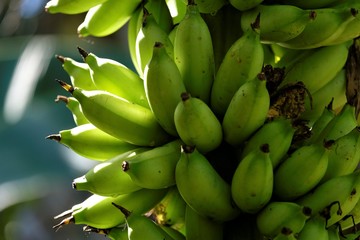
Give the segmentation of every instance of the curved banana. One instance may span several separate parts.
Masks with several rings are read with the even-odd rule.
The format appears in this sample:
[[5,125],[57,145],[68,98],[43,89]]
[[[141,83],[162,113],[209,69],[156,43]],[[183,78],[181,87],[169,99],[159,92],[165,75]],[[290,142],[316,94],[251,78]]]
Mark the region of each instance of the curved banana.
[[69,14],[77,14],[82,13],[87,11],[91,8],[95,6],[103,3],[107,1],[108,0],[51,0],[46,3],[45,7],[45,11],[48,12],[52,14],[56,13]]
[[223,223],[213,221],[213,220],[198,213],[188,205],[186,205],[185,221],[186,237],[187,240],[197,240],[201,239],[214,240],[223,240]]
[[216,221],[227,221],[235,218],[240,214],[240,210],[233,204],[231,197],[231,188],[229,184],[223,180],[221,176],[216,171],[205,157],[193,147],[184,145],[182,148],[181,156],[176,168],[175,176],[178,189],[185,202],[197,212],[202,215],[210,218]]
[[298,235],[297,239],[302,240],[311,240],[315,239],[322,240],[329,240],[327,226],[327,222],[324,216],[315,215],[308,220],[306,221],[305,225]]
[[[194,0],[195,3],[198,7],[200,13],[211,14],[215,14],[224,6],[228,3],[226,0]],[[188,3],[188,0],[184,0],[182,1],[187,1]]]
[[127,227],[125,226],[120,226],[107,229],[100,229],[89,226],[85,226],[83,229],[84,232],[88,232],[100,234],[112,240],[129,240],[128,235]]
[[260,42],[259,31],[259,18],[254,18],[255,22],[251,24],[252,27],[247,30],[239,39],[235,41],[227,51],[218,69],[211,91],[211,102],[210,104],[212,109],[218,116],[223,117],[233,97],[238,89],[248,81],[252,81],[261,72],[264,60],[264,53],[263,48]]
[[149,108],[149,104],[147,100],[145,91],[142,79],[134,72],[128,68],[124,65],[114,60],[106,58],[99,57],[92,53],[88,53],[82,48],[78,47],[78,51],[82,56],[84,60],[89,66],[92,80],[98,90],[104,90],[116,95],[136,104]]
[[239,146],[257,130],[264,124],[270,105],[270,97],[266,87],[266,83],[263,74],[259,74],[257,79],[244,83],[236,92],[226,110],[222,123],[224,135],[224,140],[228,143],[234,146]]
[[335,140],[345,135],[353,130],[358,124],[357,125],[357,120],[355,114],[355,107],[350,105],[349,103],[346,103],[341,110],[326,126],[321,132],[316,140],[315,138],[314,141],[318,141],[321,142],[325,140]]
[[106,196],[110,196],[114,197],[123,194],[125,194],[139,190],[141,187],[134,183],[130,176],[121,170],[123,161],[129,158],[147,150],[146,148],[138,148],[124,153],[96,165],[87,171],[84,175],[77,178],[73,180],[72,184],[73,188],[79,191],[87,191],[97,195]]
[[266,5],[260,4],[254,8],[244,12],[241,18],[241,26],[244,31],[249,28],[251,22],[253,22],[256,16],[260,13],[260,40],[264,43],[276,43],[283,42],[287,41],[296,37],[304,30],[307,25],[312,24],[312,22],[316,17],[316,12],[311,10],[304,10],[295,6],[289,5],[282,5],[278,4],[270,5]]
[[168,55],[173,59],[174,53],[174,49],[173,45],[168,36],[168,32],[162,29],[155,19],[155,16],[153,15],[144,7],[142,17],[142,25],[136,37],[135,48],[135,52],[136,56],[137,64],[140,68],[140,76],[144,75],[145,68],[151,59],[152,58],[154,46],[156,42],[161,42],[164,46]]
[[190,0],[187,6],[187,11],[185,16],[178,25],[174,42],[174,59],[180,71],[187,91],[194,97],[199,98],[209,104],[211,87],[213,83],[215,74],[215,68],[214,55],[212,41],[210,32],[206,23],[202,17],[196,4]]
[[290,119],[280,118],[276,118],[271,121],[267,122],[247,140],[241,152],[241,160],[252,151],[263,144],[268,143],[270,151],[269,156],[273,166],[274,170],[283,159],[286,155],[290,148],[291,144],[295,131]]
[[[358,201],[353,208],[343,219],[338,222],[340,224],[341,230],[348,232],[351,231],[356,230],[356,225],[360,223],[360,201]],[[336,227],[336,224],[335,223],[334,225],[329,228],[332,228]]]
[[128,232],[128,236],[129,240],[157,239],[166,240],[173,240],[173,238],[168,234],[158,225],[151,219],[141,214],[137,214],[114,202],[113,201],[113,205],[120,210],[119,213],[124,215],[127,228]]
[[246,11],[251,9],[259,5],[264,1],[262,0],[253,0],[249,1],[245,0],[229,0],[229,3],[237,9],[241,11]]
[[127,38],[129,53],[131,59],[132,65],[133,63],[134,68],[139,76],[141,76],[142,72],[141,66],[139,65],[136,54],[136,39],[138,34],[141,29],[143,16],[143,9],[144,8],[140,7],[134,11],[129,20],[127,26]]
[[256,213],[266,205],[270,201],[273,190],[273,168],[269,153],[269,144],[264,144],[255,148],[241,159],[233,175],[231,186],[232,197],[237,206],[243,211],[249,213]]
[[130,158],[125,159],[122,164],[122,170],[131,177],[135,184],[141,187],[151,189],[155,189],[166,188],[175,185],[175,171],[176,165],[180,157],[180,153],[181,147],[182,142],[178,139],[169,143],[138,154]]
[[68,57],[64,57],[60,55],[56,55],[56,57],[62,64],[62,66],[69,76],[71,81],[71,84],[74,86],[79,87],[85,90],[95,90],[96,88],[92,80],[89,66],[85,63],[81,63],[76,61],[73,59]]
[[288,201],[295,199],[305,194],[317,185],[325,175],[328,165],[329,157],[328,143],[320,144],[314,144],[302,146],[294,151],[294,152],[279,165],[274,174],[274,193],[279,199]]
[[325,181],[334,177],[348,174],[354,171],[357,167],[359,163],[360,159],[360,133],[358,128],[356,128],[349,133],[337,139],[334,143],[330,148],[329,155],[329,160],[326,172],[321,181]]
[[167,34],[169,34],[173,27],[173,21],[170,10],[165,0],[148,0],[145,4],[144,6],[148,11],[151,15],[153,15],[156,21],[160,28],[164,30]]
[[76,224],[83,224],[100,229],[108,229],[125,223],[125,216],[118,211],[114,211],[113,203],[124,206],[135,214],[144,214],[157,204],[165,195],[168,189],[155,190],[147,189],[140,189],[140,190],[127,194],[123,194],[116,197],[106,197],[93,194],[81,203],[74,205],[71,209],[64,212],[55,217],[55,219],[64,218],[60,223],[55,225],[53,228],[57,229],[64,225],[73,223]]
[[107,36],[115,32],[125,25],[128,21],[133,13],[142,1],[140,0],[126,0],[122,1],[114,0],[106,0],[106,1],[89,9],[87,13],[83,22],[79,25],[78,30],[79,35],[83,37],[89,36],[102,37]]
[[303,0],[282,0],[280,1],[282,4],[286,4],[296,6],[303,9],[312,9],[321,8],[325,8],[337,3],[338,2],[342,2],[338,0],[323,0],[319,1]]
[[72,97],[68,97],[60,95],[59,94],[55,100],[55,102],[59,102],[61,101],[65,103],[67,108],[71,111],[73,118],[74,121],[77,126],[83,125],[84,124],[88,124],[89,122],[86,118],[83,113],[79,102],[76,98]]
[[174,120],[174,113],[178,104],[181,100],[179,97],[182,93],[186,91],[181,75],[174,61],[166,52],[164,45],[161,43],[157,42],[154,47],[153,55],[149,63],[145,69],[144,78],[145,92],[151,109],[159,123],[168,133],[174,136],[178,136]]
[[181,94],[181,98],[175,109],[174,116],[174,120],[176,129],[182,141],[187,145],[196,146],[197,150],[202,153],[206,153],[211,151],[217,148],[221,144],[223,137],[222,129],[221,124],[209,107],[205,102],[198,98],[192,97],[189,93],[185,92]]
[[[281,85],[302,81],[305,85],[309,92],[312,94],[328,84],[341,70],[345,65],[348,55],[349,43],[343,43],[338,45],[328,46],[322,47],[317,49],[310,54],[296,62],[294,64],[290,70],[285,69],[285,77]],[[330,102],[331,98],[330,99],[326,99],[327,103]],[[328,61],[324,61],[325,58]]]
[[183,0],[165,0],[167,4],[171,14],[173,20],[173,24],[176,25],[183,19],[186,13],[186,9],[187,3]]
[[295,234],[300,232],[304,226],[306,221],[310,218],[312,210],[309,208],[298,204],[293,202],[288,202],[272,201],[267,205],[257,214],[256,219],[256,224],[260,232],[267,237],[275,237],[282,232],[283,228],[287,228],[291,230]]
[[85,116],[91,123],[101,130],[113,136],[135,145],[142,146],[158,146],[164,144],[170,140],[170,136],[161,128],[150,109],[141,106],[127,101],[127,100],[105,91],[97,90],[86,91],[75,87],[75,88],[62,81],[58,80],[62,87],[73,95],[80,103]]
[[[349,174],[335,177],[328,180],[316,186],[312,191],[308,193],[296,200],[296,203],[303,205],[308,206],[312,209],[314,214],[319,213],[332,204],[339,202],[341,207],[342,203],[351,196],[354,189],[355,184],[359,181],[360,175],[360,171],[355,171]],[[337,209],[335,205],[331,210],[336,215]]]
[[332,226],[327,228],[328,230],[328,240],[340,240],[340,233],[339,228],[343,229],[344,228],[334,225]]
[[291,229],[285,227],[285,228],[282,229],[280,233],[273,238],[273,240],[296,240],[297,238],[296,234],[293,233]]
[[70,129],[62,130],[57,134],[52,134],[46,137],[46,139],[54,140],[60,143],[69,148],[73,151],[82,156],[94,160],[103,161],[134,149],[139,147],[114,137],[100,130],[90,123],[87,123]]
[[342,34],[346,27],[349,22],[353,21],[357,14],[357,12],[350,8],[339,9],[331,8],[324,8],[320,9],[316,9],[316,18],[309,24],[305,28],[298,36],[287,41],[277,43],[280,45],[288,48],[301,49],[317,48],[329,45],[333,39],[335,39]]

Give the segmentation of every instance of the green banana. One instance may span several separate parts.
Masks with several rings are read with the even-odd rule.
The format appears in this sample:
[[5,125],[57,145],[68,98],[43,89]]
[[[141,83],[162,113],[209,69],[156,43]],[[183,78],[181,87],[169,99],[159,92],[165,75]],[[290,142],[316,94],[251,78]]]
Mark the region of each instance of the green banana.
[[[194,1],[198,8],[200,13],[211,14],[216,14],[221,8],[227,4],[227,1],[225,0],[196,0]],[[187,0],[183,0],[185,3],[189,1]]]
[[108,0],[51,0],[46,3],[45,7],[45,11],[48,12],[52,14],[56,13],[69,14],[77,14],[82,13],[87,11],[91,8],[95,6],[103,3],[107,1]]
[[355,18],[347,24],[345,29],[343,30],[341,34],[334,38],[332,38],[330,44],[337,44],[353,39],[358,38],[360,35],[360,18],[358,13]]
[[325,217],[317,215],[316,215],[307,220],[305,224],[305,225],[301,231],[300,232],[297,239],[302,240],[311,240],[315,239],[322,240],[329,240],[328,232],[326,224],[327,223]]
[[215,74],[215,67],[213,47],[210,31],[206,23],[202,17],[196,4],[191,0],[187,6],[187,11],[185,16],[178,25],[174,42],[174,59],[182,76],[186,90],[194,97],[199,98],[209,104],[211,87],[213,83]]
[[168,36],[168,32],[162,29],[156,21],[154,16],[144,7],[142,17],[142,25],[136,37],[135,48],[135,52],[137,64],[140,68],[140,76],[143,76],[146,67],[152,57],[153,52],[153,48],[156,42],[161,42],[164,46],[168,55],[173,59],[174,53],[174,49],[173,45]]
[[[338,222],[340,226],[340,229],[347,232],[351,231],[356,230],[356,225],[360,223],[360,201],[358,201],[353,208],[343,219]],[[336,224],[335,223],[334,225],[329,228],[332,228],[336,227]]]
[[132,157],[125,159],[122,164],[122,170],[131,177],[135,184],[141,187],[151,189],[155,189],[166,188],[175,185],[175,171],[176,165],[180,157],[180,147],[182,142],[178,139],[166,144],[138,154]]
[[253,0],[249,1],[245,0],[229,0],[229,3],[237,9],[241,11],[244,11],[249,10],[259,5],[264,1],[262,0]]
[[279,1],[283,4],[286,4],[296,6],[303,9],[308,9],[325,8],[331,6],[332,4],[336,4],[336,3],[341,1],[337,0],[320,0],[316,1],[306,0],[283,0]]
[[174,120],[174,112],[180,100],[179,96],[186,91],[181,75],[174,61],[167,53],[163,44],[156,42],[154,48],[153,55],[149,63],[145,69],[144,78],[145,92],[151,109],[159,123],[168,133],[174,136],[178,136]]
[[336,225],[334,225],[332,226],[327,228],[328,230],[328,240],[340,240],[340,233],[339,229],[340,227]]
[[166,2],[170,11],[173,20],[173,24],[175,25],[179,23],[184,17],[186,13],[186,8],[187,4],[185,1],[173,0],[166,0]]
[[182,141],[187,145],[196,146],[197,150],[202,153],[206,153],[211,151],[217,148],[221,144],[223,137],[222,129],[221,124],[209,107],[206,103],[199,98],[192,97],[189,93],[185,92],[181,94],[181,100],[177,105],[175,109],[174,116],[174,120],[176,129]]
[[229,184],[223,180],[221,176],[216,171],[205,157],[194,147],[183,145],[180,159],[177,165],[175,174],[177,187],[181,195],[187,204],[200,214],[216,221],[227,221],[235,218],[240,214],[240,210],[233,204],[231,197],[231,188]]
[[72,184],[73,188],[79,191],[87,191],[97,195],[114,197],[123,194],[125,194],[139,190],[141,187],[134,183],[130,176],[121,170],[123,161],[147,150],[146,148],[138,148],[124,153],[96,165],[87,171],[84,175],[77,178],[73,180]]
[[100,130],[90,123],[89,123],[74,127],[70,129],[62,130],[57,134],[52,134],[46,137],[48,139],[54,140],[60,143],[69,148],[73,151],[82,156],[94,160],[103,161],[134,149],[139,147],[114,137]]
[[127,228],[122,226],[110,228],[108,229],[102,229],[94,228],[89,226],[85,226],[83,229],[84,232],[88,232],[95,233],[99,234],[104,235],[108,238],[112,240],[128,240],[128,233]]
[[260,40],[264,43],[275,43],[284,42],[294,38],[301,34],[302,31],[317,18],[317,12],[310,10],[304,10],[300,8],[290,5],[281,5],[277,4],[271,5],[266,5],[260,4],[254,8],[244,12],[241,18],[241,26],[244,31],[249,28],[250,24],[255,18],[260,13]]
[[149,108],[149,104],[146,98],[145,90],[143,84],[143,80],[134,72],[128,68],[124,65],[112,59],[104,58],[99,57],[92,53],[88,53],[82,48],[78,47],[78,51],[82,56],[84,60],[89,66],[92,80],[98,90],[104,90],[116,95],[136,104]]
[[75,87],[75,88],[62,81],[58,80],[62,87],[73,95],[80,103],[86,118],[94,125],[101,130],[109,134],[132,144],[140,146],[158,146],[164,144],[170,140],[170,136],[162,129],[153,115],[150,109],[141,106],[127,101],[126,100],[108,92],[99,90],[86,91]]
[[300,205],[294,202],[286,202],[272,201],[267,205],[257,214],[256,219],[256,224],[259,230],[264,236],[273,238],[281,233],[284,228],[288,228],[295,234],[300,232],[304,226],[306,221],[310,218],[312,210],[308,207]]
[[169,226],[161,225],[159,225],[172,239],[177,240],[186,240],[186,238],[184,234],[178,230]]
[[89,9],[87,13],[83,22],[79,25],[78,30],[79,35],[83,37],[89,36],[102,37],[107,36],[115,32],[125,25],[128,21],[133,13],[142,1],[140,0],[126,0],[122,1],[114,0],[106,0],[106,1]]
[[349,103],[346,103],[341,110],[326,126],[321,132],[316,140],[315,138],[314,141],[318,141],[321,142],[325,140],[335,140],[347,134],[353,130],[358,124],[357,125],[357,120],[355,114],[355,107],[350,105]]
[[85,124],[88,124],[89,122],[86,118],[83,113],[79,102],[73,97],[68,97],[60,95],[59,94],[55,100],[55,102],[57,102],[61,101],[65,103],[67,108],[71,111],[73,117],[74,123],[78,126]]
[[223,238],[223,223],[216,222],[209,218],[202,215],[201,215],[193,209],[188,205],[186,205],[185,219],[186,239],[189,240],[207,239],[208,240],[222,240]]
[[326,172],[321,181],[325,181],[334,177],[348,174],[354,171],[357,167],[359,163],[360,159],[360,133],[358,128],[356,128],[349,133],[337,139],[334,143],[330,148],[329,155],[329,160]]
[[296,240],[297,238],[293,232],[292,231],[292,230],[285,227],[285,228],[282,229],[280,233],[273,238],[273,240]]
[[143,13],[143,9],[144,8],[140,7],[135,10],[131,16],[127,25],[127,38],[129,53],[131,59],[132,65],[133,63],[134,68],[139,75],[139,77],[142,73],[142,69],[137,60],[136,51],[136,39],[142,25]]
[[331,44],[333,40],[340,36],[346,27],[349,22],[353,21],[357,14],[357,12],[350,8],[339,9],[331,8],[324,8],[320,9],[316,9],[316,18],[309,24],[305,28],[298,36],[287,41],[277,43],[280,45],[288,48],[301,49],[305,49],[322,47]]
[[60,223],[55,225],[53,228],[57,229],[64,225],[71,224],[71,223],[88,225],[95,228],[104,229],[112,228],[125,223],[125,216],[117,211],[114,211],[114,207],[112,203],[120,204],[135,214],[144,214],[157,204],[165,195],[167,191],[166,189],[155,190],[147,189],[140,189],[140,190],[127,194],[120,195],[116,197],[108,197],[96,195],[92,195],[82,202],[73,206],[71,209],[64,212],[55,217],[55,219],[64,218]]
[[[310,103],[306,100],[306,105],[304,113],[302,114],[302,118],[307,120],[311,123],[315,121],[322,115],[324,107],[331,101],[333,109],[341,109],[345,105],[347,101],[346,94],[346,72],[344,68],[338,72],[336,76],[324,86],[317,91],[311,94],[312,99],[311,108]],[[324,126],[326,125],[321,125]]]
[[264,124],[270,105],[270,97],[266,87],[266,82],[263,74],[258,74],[258,79],[246,82],[237,90],[230,103],[225,113],[222,124],[224,135],[224,140],[228,143],[234,146],[239,146],[257,130]]
[[96,88],[92,80],[89,67],[88,64],[78,62],[73,59],[68,57],[64,57],[60,55],[56,55],[56,58],[61,62],[64,69],[68,74],[70,78],[71,82],[72,85],[81,88],[85,90],[95,90]]
[[273,190],[273,168],[269,153],[269,144],[263,144],[246,155],[240,161],[233,175],[231,186],[231,191],[233,200],[242,211],[248,213],[256,213],[266,205],[270,201]]
[[322,144],[315,143],[310,145],[304,145],[297,149],[279,165],[274,174],[274,194],[282,200],[289,201],[297,198],[305,194],[317,185],[325,175],[327,169],[329,158],[329,144],[331,147],[331,143],[327,142]]
[[269,145],[270,151],[269,156],[273,166],[274,170],[283,159],[286,155],[290,148],[293,137],[295,133],[295,128],[293,127],[290,119],[280,118],[276,118],[268,122],[264,123],[265,124],[247,140],[241,152],[241,160],[253,150],[259,146],[266,143]]
[[[294,83],[299,81],[303,82],[310,93],[312,94],[314,93],[323,87],[333,79],[345,65],[347,59],[348,53],[349,43],[343,43],[336,45],[323,47],[317,49],[305,57],[302,58],[295,62],[289,70],[285,69],[285,77],[281,84],[283,86],[290,83]],[[326,100],[328,103],[331,99]],[[324,61],[325,58],[328,61]]]
[[248,81],[255,79],[257,75],[261,72],[264,60],[264,53],[263,48],[260,42],[259,33],[259,18],[256,18],[255,22],[251,24],[252,27],[247,30],[239,39],[235,41],[227,51],[218,69],[211,91],[211,108],[218,116],[223,117],[233,97],[238,89]]
[[151,219],[143,215],[134,213],[130,211],[124,207],[113,202],[112,204],[121,211],[121,212],[125,217],[126,224],[128,231],[128,236],[129,240],[141,240],[145,239],[154,240],[158,239],[167,240],[172,240],[173,238],[169,235],[158,225]]
[[156,21],[160,28],[164,30],[167,34],[169,34],[173,27],[173,20],[171,15],[170,10],[165,0],[148,0],[145,4],[144,6],[148,11],[151,15],[153,15]]
[[[335,177],[328,180],[316,186],[312,191],[308,193],[296,200],[296,203],[303,205],[308,206],[312,209],[314,214],[316,214],[324,210],[324,209],[337,202],[339,203],[341,209],[341,204],[354,194],[354,187],[359,180],[360,175],[360,171],[355,171],[349,174]],[[337,208],[334,207],[330,209],[336,215]],[[355,194],[358,195],[358,193]]]

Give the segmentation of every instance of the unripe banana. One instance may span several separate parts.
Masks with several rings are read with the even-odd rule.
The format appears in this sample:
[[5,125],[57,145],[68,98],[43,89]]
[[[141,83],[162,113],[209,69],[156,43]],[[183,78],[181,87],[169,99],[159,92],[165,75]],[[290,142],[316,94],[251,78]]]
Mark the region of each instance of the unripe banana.
[[60,95],[59,94],[55,100],[55,102],[57,102],[61,101],[65,103],[67,108],[71,111],[75,124],[78,126],[89,123],[89,122],[86,118],[83,113],[79,102],[73,97],[68,97]]
[[150,108],[147,100],[143,84],[143,80],[134,72],[128,68],[124,65],[114,60],[106,58],[99,57],[92,53],[88,53],[84,50],[78,47],[78,49],[84,60],[88,64],[90,68],[91,77],[93,82],[96,86],[98,90],[104,90],[128,100],[129,101],[139,105]]
[[184,145],[182,148],[181,156],[176,168],[176,184],[181,195],[187,204],[200,214],[216,221],[227,221],[235,218],[240,214],[240,210],[233,204],[231,197],[231,188],[229,184],[223,180],[221,176],[216,171],[205,157],[193,147]]
[[264,144],[254,149],[242,158],[236,169],[232,179],[231,188],[232,197],[234,201],[241,210],[248,213],[256,213],[270,201],[273,189],[273,168],[269,153],[269,144]]
[[249,1],[245,0],[229,0],[230,4],[240,11],[244,11],[249,10],[257,6],[264,1],[262,0],[253,0]]
[[251,26],[239,39],[235,41],[227,51],[218,69],[211,91],[211,108],[218,116],[223,117],[232,99],[236,92],[245,82],[253,80],[262,69],[264,58],[264,53],[263,48],[260,42],[259,29],[259,18],[254,18],[255,22]]
[[[198,8],[200,13],[213,14],[217,13],[223,6],[227,4],[227,1],[225,0],[196,0],[194,1]],[[183,0],[183,1],[188,2],[187,0]]]
[[185,221],[186,237],[187,240],[197,240],[201,239],[212,240],[223,240],[223,223],[216,222],[209,218],[198,213],[188,205],[186,205]]
[[120,204],[135,214],[144,214],[157,204],[165,195],[167,191],[166,189],[157,190],[141,189],[140,190],[127,194],[120,195],[116,197],[107,197],[96,195],[92,195],[82,202],[73,206],[71,209],[64,212],[55,217],[55,219],[66,217],[61,222],[53,227],[57,229],[62,226],[73,223],[76,224],[84,224],[95,228],[104,229],[115,227],[121,224],[125,223],[125,216],[118,211],[114,211],[114,207],[112,203]]
[[327,228],[326,223],[326,219],[322,216],[316,215],[307,220],[305,224],[305,225],[299,234],[297,239],[302,240],[311,240],[315,239],[320,240],[329,240]]
[[164,45],[161,43],[156,43],[154,47],[153,55],[150,62],[145,69],[145,73],[144,74],[145,78],[144,82],[146,95],[151,109],[159,123],[168,133],[174,136],[178,136],[174,120],[174,112],[180,100],[179,96],[186,91],[181,75],[174,61],[166,52]]
[[156,21],[160,28],[164,30],[167,34],[169,34],[173,27],[173,22],[170,10],[165,0],[148,0],[145,4],[144,6],[148,11],[151,15],[153,15]]
[[73,151],[82,156],[94,160],[103,161],[134,149],[139,147],[114,137],[104,132],[97,128],[92,124],[88,123],[70,129],[62,130],[57,134],[52,134],[46,137],[48,139],[54,140],[60,143],[69,148]]
[[263,5],[261,4],[256,7],[247,11],[242,14],[241,23],[242,29],[245,30],[249,28],[250,24],[255,18],[260,13],[260,38],[263,43],[275,43],[287,41],[296,37],[304,30],[306,26],[310,24],[316,17],[316,12],[314,11],[303,10],[303,9],[290,5],[281,5],[277,4],[273,5]]
[[266,82],[263,74],[259,74],[257,79],[247,82],[239,88],[233,97],[225,113],[222,123],[224,134],[224,140],[228,143],[234,146],[239,146],[251,135],[264,124],[270,105],[270,97],[266,87]]
[[79,35],[83,37],[89,36],[102,37],[107,36],[115,32],[125,25],[128,21],[133,13],[140,4],[142,0],[125,0],[121,1],[115,0],[106,0],[106,2],[96,6],[90,8],[85,17],[84,21],[79,25],[78,30]]
[[333,5],[331,4],[335,4],[338,2],[342,2],[338,0],[322,0],[318,1],[304,0],[282,0],[280,1],[282,4],[286,4],[296,6],[303,9],[310,9],[323,8]]
[[[310,192],[300,198],[296,200],[296,203],[308,206],[312,209],[314,214],[316,214],[322,211],[327,207],[336,202],[340,202],[340,207],[342,203],[351,196],[356,182],[359,182],[360,175],[360,171],[355,171],[349,174],[332,178],[322,183],[317,186]],[[335,212],[338,210],[334,207],[331,211]]]
[[[332,38],[330,43],[328,44],[337,44],[353,39],[358,38],[360,35],[360,16],[358,13],[355,18],[347,24],[345,29],[343,30],[341,34],[340,34],[336,37]],[[358,11],[359,7],[357,7],[356,11]]]
[[82,13],[87,11],[91,8],[102,3],[108,1],[106,0],[51,0],[46,3],[45,7],[45,11],[50,13],[52,14],[56,13],[71,14],[77,14]]
[[81,88],[85,90],[95,90],[96,88],[92,80],[89,66],[85,63],[81,63],[74,60],[68,57],[65,57],[58,55],[55,57],[61,62],[64,69],[68,74],[70,78],[71,82],[72,85]]
[[285,228],[283,228],[280,233],[273,238],[273,240],[296,240],[297,238],[294,233],[293,233],[291,229]]
[[169,226],[162,225],[158,225],[174,240],[186,240],[186,238],[184,234],[178,230],[173,228]]
[[286,159],[279,165],[274,174],[274,194],[282,200],[286,200],[287,201],[295,199],[305,194],[318,184],[324,176],[328,165],[328,161],[329,149],[328,142],[321,144],[304,145],[297,149]]
[[328,230],[328,240],[340,240],[340,235],[339,228],[341,227],[334,225],[332,226],[327,228]]
[[319,135],[317,139],[313,140],[321,142],[325,140],[335,140],[347,134],[353,130],[353,129],[358,126],[355,114],[355,107],[350,105],[350,104],[346,103],[338,114],[330,121]]
[[[281,85],[283,86],[290,83],[294,83],[299,81],[303,82],[310,93],[312,94],[314,93],[323,87],[333,79],[345,65],[348,55],[348,51],[349,43],[343,43],[336,45],[332,46],[328,46],[316,49],[315,51],[305,57],[302,58],[293,65],[290,70],[285,70],[285,77]],[[327,102],[327,103],[332,99],[330,98]],[[325,58],[328,61],[324,61]]]
[[126,226],[113,227],[113,228],[106,229],[102,229],[94,228],[90,226],[85,226],[83,229],[84,232],[88,232],[95,233],[103,235],[112,240],[128,240],[128,232]]
[[190,0],[187,8],[187,12],[184,18],[182,19],[177,28],[174,44],[174,59],[180,71],[187,91],[194,97],[199,98],[209,104],[211,87],[213,83],[215,74],[215,68],[213,48],[211,36],[210,32],[206,23],[200,15],[198,7],[194,2]]
[[[311,94],[312,100],[312,104],[311,102],[312,107],[310,107],[310,103],[306,102],[305,111],[302,115],[302,118],[308,120],[310,124],[320,117],[322,115],[324,107],[331,101],[333,109],[341,109],[345,105],[347,101],[346,94],[346,72],[344,68],[338,72],[336,76],[324,86],[317,91]],[[325,126],[324,124],[320,126]]]
[[356,128],[349,133],[337,139],[334,143],[330,148],[329,155],[329,160],[326,172],[322,180],[325,181],[334,177],[349,174],[354,171],[357,167],[359,163],[360,159],[360,133],[358,128]]
[[[339,222],[340,225],[340,229],[347,232],[355,232],[356,230],[357,225],[360,223],[360,201],[358,201],[350,212],[340,221]],[[334,225],[329,228],[335,228],[336,226],[336,224],[334,224]]]
[[259,146],[266,143],[269,145],[270,151],[269,155],[272,163],[272,167],[275,169],[282,160],[290,148],[293,137],[295,132],[295,128],[293,127],[290,119],[280,118],[275,118],[274,120],[267,122],[256,132],[251,136],[245,144],[240,156],[241,160],[253,150]]
[[136,185],[146,188],[150,189],[154,189],[165,188],[175,185],[175,171],[176,165],[180,157],[180,147],[182,143],[180,140],[174,140],[174,141],[147,151],[138,154],[134,156],[124,160],[122,164],[122,170],[129,175]]
[[333,39],[336,39],[344,30],[349,22],[353,21],[357,14],[354,9],[346,8],[342,9],[328,8],[324,8],[320,9],[316,9],[316,18],[311,23],[307,25],[305,29],[296,37],[284,42],[279,42],[278,44],[287,48],[302,49],[316,48],[329,45]]
[[147,150],[146,148],[138,148],[119,155],[108,160],[104,162],[98,164],[93,167],[86,173],[84,175],[73,180],[72,184],[73,188],[79,191],[87,191],[97,195],[106,196],[110,196],[114,197],[121,194],[125,194],[139,190],[141,187],[135,184],[131,177],[127,174],[121,170],[123,161],[131,157]]
[[196,146],[197,150],[202,153],[206,153],[211,151],[217,148],[221,144],[223,136],[221,124],[209,107],[205,102],[198,98],[190,96],[190,94],[185,92],[181,94],[181,100],[177,105],[174,114],[174,120],[176,129],[182,141],[186,144],[192,146]]
[[78,88],[74,88],[66,83],[58,80],[64,89],[70,92],[80,103],[85,116],[91,123],[101,130],[113,136],[135,145],[142,146],[158,146],[164,144],[170,140],[169,135],[161,128],[150,109],[141,106],[130,102],[122,98],[108,92],[99,90],[86,91]]
[[128,236],[129,240],[141,240],[145,239],[154,240],[158,239],[165,240],[173,240],[173,238],[169,235],[158,225],[154,221],[147,217],[143,215],[134,213],[135,212],[130,211],[121,205],[117,204],[113,201],[113,205],[120,210],[119,213],[124,215],[128,231]]
[[281,233],[282,229],[285,228],[291,229],[294,234],[296,234],[300,232],[304,226],[306,221],[310,218],[312,210],[308,207],[302,206],[293,202],[284,202],[272,201],[260,211],[257,215],[256,223],[259,230],[262,234],[268,237],[274,237]]
[[137,60],[136,51],[136,39],[142,25],[143,13],[143,9],[144,8],[140,7],[135,10],[131,16],[127,25],[127,37],[129,53],[131,60],[132,63],[136,71],[139,75],[139,77],[142,73],[142,70]]
[[169,8],[171,15],[173,19],[173,24],[176,25],[183,19],[186,13],[187,4],[185,1],[181,0],[166,0],[166,2]]
[[168,36],[168,32],[164,31],[159,25],[156,21],[154,16],[144,7],[143,10],[142,20],[142,24],[141,28],[138,33],[136,38],[135,51],[137,61],[137,65],[139,65],[141,73],[138,75],[143,76],[146,65],[148,64],[152,57],[153,52],[153,48],[156,42],[161,42],[164,46],[168,55],[173,59],[174,53],[174,49],[173,45]]

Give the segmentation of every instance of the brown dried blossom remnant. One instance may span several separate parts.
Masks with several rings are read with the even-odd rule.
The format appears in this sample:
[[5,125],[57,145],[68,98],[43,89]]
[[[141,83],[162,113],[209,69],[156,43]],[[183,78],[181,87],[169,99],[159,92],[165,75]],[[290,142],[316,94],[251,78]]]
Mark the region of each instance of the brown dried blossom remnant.
[[299,81],[299,82],[288,84],[275,91],[275,93],[271,95],[271,103],[270,108],[268,114],[268,118],[272,119],[281,116],[286,118],[295,120],[298,119],[305,110],[305,101],[306,97],[310,97],[310,105],[312,105],[312,99],[311,95],[306,87],[303,82]]
[[355,106],[355,111],[356,117],[357,117],[360,111],[360,37],[359,37],[355,39],[354,39],[353,43],[350,47],[348,56],[345,67],[346,69],[346,93],[347,101],[350,105]]
[[266,78],[266,86],[268,91],[271,97],[274,93],[275,93],[279,86],[282,82],[285,76],[285,67],[280,68],[278,67],[274,67],[269,64],[267,65],[266,65],[262,68],[262,72],[265,74]]

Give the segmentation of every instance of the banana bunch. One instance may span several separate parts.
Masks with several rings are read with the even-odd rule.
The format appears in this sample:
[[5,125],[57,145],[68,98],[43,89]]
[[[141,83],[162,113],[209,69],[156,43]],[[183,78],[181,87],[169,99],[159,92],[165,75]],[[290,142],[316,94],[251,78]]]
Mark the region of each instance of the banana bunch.
[[126,26],[129,51],[133,66],[126,66],[116,60],[90,52],[78,47],[80,61],[61,55],[56,56],[69,77],[69,81],[55,79],[67,94],[57,96],[54,102],[63,102],[74,120],[74,126],[46,136],[97,164],[72,181],[73,190],[88,192],[91,196],[55,217],[61,221],[53,227],[57,229],[69,224],[84,225],[83,231],[103,235],[112,240],[159,239],[221,240],[244,239],[248,240],[279,239],[354,239],[359,236],[360,210],[360,132],[359,124],[360,93],[360,4],[358,0],[327,0],[323,1],[303,0],[122,0],[49,0],[44,9],[49,13],[76,14],[85,13],[85,18],[78,28],[79,36],[105,37]]

